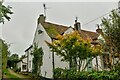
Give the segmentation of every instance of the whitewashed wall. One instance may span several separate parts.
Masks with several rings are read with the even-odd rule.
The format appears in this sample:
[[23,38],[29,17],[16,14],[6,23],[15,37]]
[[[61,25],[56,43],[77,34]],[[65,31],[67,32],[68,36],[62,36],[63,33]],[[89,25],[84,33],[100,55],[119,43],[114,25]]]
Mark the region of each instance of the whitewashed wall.
[[32,49],[33,48],[30,49],[27,51],[25,53],[28,59],[28,67],[27,65],[28,69],[28,72],[32,72],[32,65],[33,55],[31,55]]
[[27,71],[27,57],[23,59],[22,60],[22,65],[26,65],[26,69],[24,70],[22,66],[21,71]]
[[31,55],[31,48],[29,51],[29,54],[28,58],[29,56],[28,61],[28,68],[29,72],[32,72],[33,62],[32,63],[33,59],[33,55]]
[[27,65],[26,62],[27,64],[27,58],[23,58],[25,59],[21,59],[23,60],[17,63],[17,68],[21,68],[21,72],[22,71],[27,71],[27,66],[26,67],[26,69],[24,70],[22,66],[22,65]]
[[[44,53],[43,58],[43,67],[42,65],[41,70],[42,76],[50,78],[52,78],[53,73],[52,72],[52,54],[50,52],[49,48],[45,42],[46,41],[51,42],[51,38],[50,38],[41,24],[40,23],[37,27],[34,38],[33,43],[34,45],[34,43],[38,44],[39,47],[42,47]],[[38,34],[38,31],[39,29],[43,31],[41,34]],[[46,74],[46,72],[47,72],[47,73]]]
[[[21,61],[17,63],[17,68],[22,68],[22,61]],[[22,69],[21,70],[22,72]]]

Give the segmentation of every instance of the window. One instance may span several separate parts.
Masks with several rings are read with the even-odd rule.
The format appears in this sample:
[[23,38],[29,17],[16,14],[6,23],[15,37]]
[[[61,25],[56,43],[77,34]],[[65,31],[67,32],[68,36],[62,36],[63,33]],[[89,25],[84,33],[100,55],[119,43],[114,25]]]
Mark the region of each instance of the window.
[[23,70],[27,69],[27,65],[22,65]]
[[38,34],[41,34],[43,31],[42,30],[38,30]]

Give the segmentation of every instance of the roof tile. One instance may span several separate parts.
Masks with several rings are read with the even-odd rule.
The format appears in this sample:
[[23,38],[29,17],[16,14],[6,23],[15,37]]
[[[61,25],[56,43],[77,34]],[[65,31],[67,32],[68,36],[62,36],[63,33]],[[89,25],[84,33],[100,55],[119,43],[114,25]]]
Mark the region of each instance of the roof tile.
[[[60,34],[61,35],[70,27],[66,26],[60,25],[48,22],[43,22],[45,23],[41,23],[45,29],[48,35],[52,38],[54,38]],[[80,34],[83,39],[87,39],[88,37],[92,39],[93,41],[93,39],[97,39],[97,38],[99,35],[95,32],[88,31],[84,30],[80,30],[79,32]]]

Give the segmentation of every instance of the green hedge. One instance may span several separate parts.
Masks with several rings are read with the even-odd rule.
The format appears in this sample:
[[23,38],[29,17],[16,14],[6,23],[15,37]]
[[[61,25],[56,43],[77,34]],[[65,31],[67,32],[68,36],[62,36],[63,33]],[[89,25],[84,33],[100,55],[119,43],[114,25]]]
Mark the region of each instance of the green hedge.
[[78,72],[74,70],[70,70],[58,68],[57,67],[54,71],[54,76],[56,80],[58,79],[63,80],[120,80],[120,74],[119,76],[120,72],[118,70],[106,71],[100,71],[96,72],[98,71],[88,72]]

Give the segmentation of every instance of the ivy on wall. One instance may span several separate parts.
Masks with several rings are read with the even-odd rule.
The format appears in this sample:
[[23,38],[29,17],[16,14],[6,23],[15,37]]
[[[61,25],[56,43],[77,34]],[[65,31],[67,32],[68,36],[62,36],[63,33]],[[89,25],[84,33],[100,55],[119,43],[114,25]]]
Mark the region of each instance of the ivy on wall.
[[35,77],[37,77],[41,76],[41,67],[43,64],[43,55],[44,53],[42,47],[38,48],[38,45],[36,44],[34,44],[33,50],[32,54],[34,58],[33,59],[33,75],[34,73]]

